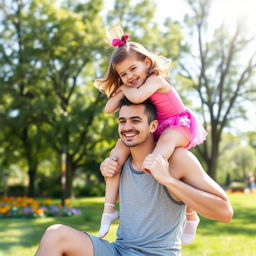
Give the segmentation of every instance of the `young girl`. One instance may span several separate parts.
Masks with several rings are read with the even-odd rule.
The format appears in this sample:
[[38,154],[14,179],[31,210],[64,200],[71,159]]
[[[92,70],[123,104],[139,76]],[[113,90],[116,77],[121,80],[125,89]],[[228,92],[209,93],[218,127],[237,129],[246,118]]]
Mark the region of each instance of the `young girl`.
[[[192,112],[184,106],[179,96],[170,82],[164,78],[170,68],[170,60],[150,52],[141,45],[135,42],[128,42],[128,35],[124,35],[120,26],[108,32],[107,36],[112,45],[117,48],[112,55],[105,78],[96,80],[95,86],[104,91],[110,97],[105,107],[106,113],[113,113],[118,110],[120,99],[126,96],[132,103],[139,103],[149,98],[156,107],[159,126],[157,130],[154,134],[157,143],[153,153],[160,154],[169,159],[176,147],[182,147],[188,149],[201,143],[206,139],[207,134],[203,127],[197,121]],[[104,237],[108,232],[111,223],[118,218],[118,213],[115,209],[115,205],[117,198],[120,174],[113,177],[106,177],[106,186],[104,210],[101,222],[101,227],[99,233],[99,237]],[[197,226],[199,222],[199,216],[192,210],[187,207],[186,214],[186,220],[184,224],[182,238],[182,243],[186,244],[191,242],[195,236]],[[123,165],[129,154],[129,150],[119,139],[115,147],[111,152],[110,157],[118,161],[119,166]],[[131,130],[131,134],[126,136],[134,136]]]

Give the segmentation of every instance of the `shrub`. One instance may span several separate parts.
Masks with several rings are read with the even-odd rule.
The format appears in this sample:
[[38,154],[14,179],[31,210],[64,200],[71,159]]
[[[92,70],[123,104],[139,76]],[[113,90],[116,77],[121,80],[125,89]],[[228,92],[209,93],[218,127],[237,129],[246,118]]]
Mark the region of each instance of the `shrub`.
[[82,187],[83,186],[75,186],[74,189],[75,194],[77,197],[86,196],[103,196],[104,194],[105,188],[105,184],[103,183],[99,183],[101,184],[88,184]]
[[0,218],[14,217],[15,218],[24,218],[47,217],[49,216],[60,217],[76,215],[81,215],[80,209],[72,208],[70,204],[69,206],[67,200],[67,206],[62,207],[61,205],[52,205],[50,200],[45,200],[41,203],[33,198],[23,197],[4,197],[0,199]]

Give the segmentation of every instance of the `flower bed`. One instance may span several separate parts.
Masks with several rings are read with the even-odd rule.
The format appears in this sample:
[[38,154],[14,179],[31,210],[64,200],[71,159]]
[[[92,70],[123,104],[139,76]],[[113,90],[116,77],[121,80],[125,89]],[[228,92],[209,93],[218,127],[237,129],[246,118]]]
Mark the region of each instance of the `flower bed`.
[[47,217],[61,217],[68,216],[81,215],[81,211],[75,208],[72,208],[67,199],[65,202],[65,206],[63,207],[60,205],[55,205],[51,204],[51,200],[48,199],[41,202],[32,198],[26,197],[2,197],[0,200],[0,218],[8,218],[12,217],[17,218],[24,218]]

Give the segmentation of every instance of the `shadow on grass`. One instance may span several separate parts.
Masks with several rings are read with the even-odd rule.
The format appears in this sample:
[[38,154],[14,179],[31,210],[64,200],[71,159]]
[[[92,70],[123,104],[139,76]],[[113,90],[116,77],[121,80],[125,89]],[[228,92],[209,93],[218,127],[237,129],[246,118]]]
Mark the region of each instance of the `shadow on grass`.
[[201,221],[199,225],[201,234],[213,234],[213,230],[215,234],[225,235],[223,234],[231,234],[236,235],[241,234],[245,236],[255,236],[256,238],[256,221],[255,223],[256,215],[256,209],[248,208],[238,208],[236,207],[235,211],[234,209],[234,213],[233,220],[229,223],[223,223],[215,221],[214,221],[201,217]]
[[82,212],[82,216],[63,217],[28,219],[24,218],[14,219],[0,219],[0,255],[2,251],[6,255],[11,252],[12,252],[14,248],[18,246],[27,248],[33,246],[37,246],[44,232],[50,225],[57,224],[62,224],[67,225],[82,231],[87,231],[91,233],[97,232],[99,227],[102,207],[102,203],[91,203],[82,207],[78,207]]

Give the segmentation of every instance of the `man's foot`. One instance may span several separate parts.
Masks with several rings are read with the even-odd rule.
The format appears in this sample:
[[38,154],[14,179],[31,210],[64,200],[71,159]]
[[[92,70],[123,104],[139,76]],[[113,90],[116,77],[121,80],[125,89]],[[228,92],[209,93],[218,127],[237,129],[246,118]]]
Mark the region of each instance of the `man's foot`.
[[102,238],[106,236],[109,230],[111,223],[118,219],[119,215],[115,208],[115,204],[109,203],[105,203],[104,209],[104,213],[103,213],[101,221],[101,225],[100,229],[98,233],[98,237]]
[[186,219],[184,225],[182,234],[181,239],[181,243],[183,244],[187,244],[191,243],[194,239],[196,235],[196,233],[197,227],[200,221],[200,219],[196,212],[195,211],[188,213],[187,211],[186,215]]

